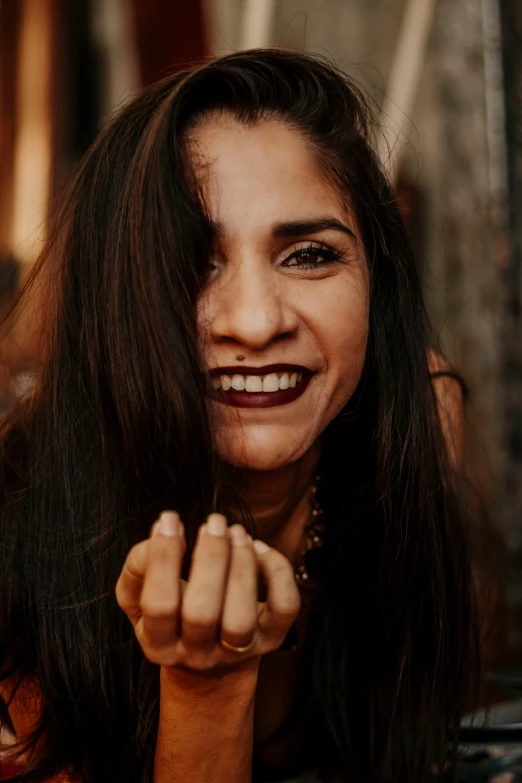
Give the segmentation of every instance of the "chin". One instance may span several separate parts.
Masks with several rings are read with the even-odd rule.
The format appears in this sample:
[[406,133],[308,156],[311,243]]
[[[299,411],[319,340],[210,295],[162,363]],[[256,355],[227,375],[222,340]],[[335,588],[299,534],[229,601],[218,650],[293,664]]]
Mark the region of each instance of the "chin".
[[314,442],[314,437],[308,435],[297,441],[295,435],[290,439],[287,431],[275,431],[265,425],[259,433],[248,433],[248,437],[244,431],[238,433],[236,428],[218,434],[218,447],[221,457],[227,462],[237,467],[260,471],[266,471],[275,470],[295,462],[303,456]]

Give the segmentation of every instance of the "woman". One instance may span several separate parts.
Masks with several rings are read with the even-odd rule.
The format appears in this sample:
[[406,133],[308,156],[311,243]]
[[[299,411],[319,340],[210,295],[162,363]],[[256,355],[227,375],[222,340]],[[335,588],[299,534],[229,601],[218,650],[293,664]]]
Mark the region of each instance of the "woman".
[[303,780],[411,783],[441,777],[450,760],[459,719],[469,700],[477,665],[476,625],[465,521],[452,468],[455,444],[445,444],[429,367],[439,372],[412,258],[391,190],[369,145],[370,115],[358,90],[325,61],[300,54],[269,50],[238,53],[165,79],[123,109],[91,148],[71,186],[40,269],[47,280],[42,371],[38,390],[4,424],[2,472],[0,631],[3,683],[9,705],[30,780],[247,783],[301,776]]

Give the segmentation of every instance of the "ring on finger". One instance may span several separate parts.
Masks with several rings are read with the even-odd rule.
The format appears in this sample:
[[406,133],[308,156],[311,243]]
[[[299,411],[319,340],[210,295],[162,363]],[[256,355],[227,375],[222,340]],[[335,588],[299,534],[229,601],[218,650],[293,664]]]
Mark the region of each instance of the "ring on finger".
[[257,643],[257,630],[253,636],[250,642],[245,646],[235,646],[230,644],[220,637],[219,641],[222,648],[228,651],[240,654],[241,653],[245,653],[251,651]]

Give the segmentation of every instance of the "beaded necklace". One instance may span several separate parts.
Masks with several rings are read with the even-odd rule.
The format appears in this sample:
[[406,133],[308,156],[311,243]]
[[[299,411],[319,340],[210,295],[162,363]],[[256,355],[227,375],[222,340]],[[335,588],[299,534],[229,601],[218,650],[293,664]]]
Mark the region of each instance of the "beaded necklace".
[[306,560],[306,555],[308,551],[322,547],[324,543],[324,512],[316,497],[317,489],[321,477],[317,475],[312,490],[312,505],[309,519],[305,528],[304,537],[304,546],[300,554],[299,563],[295,570],[295,579],[299,587],[303,585],[309,580],[309,575]]
[[[320,476],[316,476],[314,485],[312,489],[312,504],[309,519],[306,525],[304,535],[304,545],[299,557],[298,564],[294,571],[296,582],[299,588],[305,591],[310,580],[309,567],[307,560],[307,554],[311,551],[323,547],[324,543],[324,512],[316,497],[317,489],[320,480]],[[295,621],[288,631],[285,639],[279,649],[294,651],[298,648],[299,644],[298,634]]]

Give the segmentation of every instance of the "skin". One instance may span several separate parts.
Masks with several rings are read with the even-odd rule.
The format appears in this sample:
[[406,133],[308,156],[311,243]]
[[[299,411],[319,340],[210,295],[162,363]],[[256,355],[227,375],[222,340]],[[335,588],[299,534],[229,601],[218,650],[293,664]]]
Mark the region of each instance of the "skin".
[[[213,271],[199,299],[198,324],[203,366],[205,370],[238,364],[237,355],[245,356],[244,365],[257,366],[280,363],[304,365],[315,373],[303,396],[288,405],[261,409],[234,408],[212,400],[211,413],[221,455],[237,468],[238,487],[250,506],[262,540],[254,542],[239,524],[229,528],[223,516],[214,513],[200,529],[187,584],[179,579],[185,544],[182,522],[175,512],[166,512],[154,526],[150,538],[137,544],[129,553],[116,588],[116,598],[132,623],[145,656],[160,666],[160,719],[155,756],[154,783],[180,782],[249,783],[254,740],[270,734],[284,718],[285,707],[269,696],[280,646],[301,605],[292,563],[300,550],[324,430],[353,394],[362,373],[368,337],[368,269],[357,224],[347,204],[321,174],[311,144],[280,122],[265,120],[247,128],[228,115],[213,115],[193,130],[189,141],[194,165],[215,232]],[[336,220],[345,230],[333,228],[282,236],[278,226],[319,220]],[[261,571],[268,585],[267,601],[257,601],[257,574]],[[218,639],[249,648],[240,654],[223,648]],[[325,245],[337,256],[335,261],[323,264]],[[264,682],[262,660],[269,664]],[[313,263],[313,269],[296,265]]]
[[[236,408],[213,402],[215,423],[222,457],[250,471],[276,471],[302,458],[353,393],[360,377],[365,356],[368,330],[368,282],[367,265],[355,220],[332,187],[326,184],[316,166],[310,144],[280,122],[264,121],[247,128],[228,116],[216,116],[192,133],[192,147],[209,216],[216,228],[212,277],[199,298],[199,328],[206,368],[237,364],[236,355],[245,355],[245,366],[287,362],[304,365],[316,373],[305,394],[291,405],[260,409]],[[334,218],[352,232],[351,236],[335,228],[313,233],[299,233],[294,237],[276,237],[277,224],[308,221],[318,218]],[[314,269],[298,268],[307,257],[290,258],[293,253],[315,247]],[[343,256],[338,261],[321,265],[321,242]]]
[[[439,376],[433,378],[432,382],[436,397],[437,405],[449,460],[451,465],[458,470],[462,467],[464,454],[464,400],[461,386],[452,376]],[[434,352],[429,350],[428,357],[428,364],[431,373],[444,372],[451,370],[449,363]]]
[[[210,218],[215,227],[213,273],[199,301],[199,330],[205,369],[239,364],[235,357],[244,356],[244,365],[257,366],[286,362],[305,366],[315,372],[305,394],[289,405],[260,409],[235,408],[212,401],[212,413],[220,451],[225,459],[238,467],[237,484],[250,506],[262,538],[281,549],[291,559],[299,547],[309,504],[309,490],[320,454],[320,435],[350,398],[359,381],[365,357],[368,331],[368,269],[356,221],[337,191],[323,178],[310,143],[278,121],[262,121],[248,128],[227,115],[214,115],[191,133],[191,153]],[[335,229],[277,237],[278,224],[310,221],[320,218],[337,220],[351,234]],[[339,254],[339,260],[321,264],[321,244]],[[316,265],[312,270],[296,266],[307,261]]]

